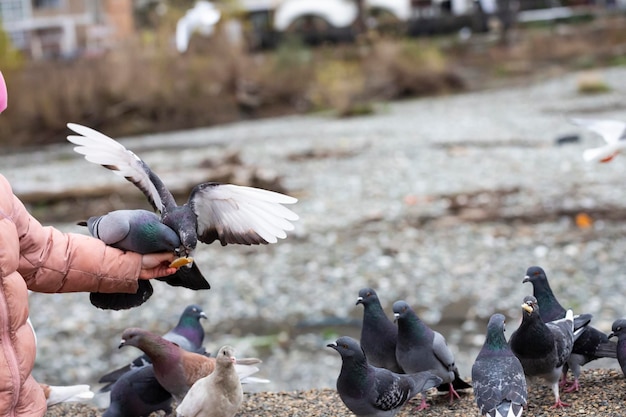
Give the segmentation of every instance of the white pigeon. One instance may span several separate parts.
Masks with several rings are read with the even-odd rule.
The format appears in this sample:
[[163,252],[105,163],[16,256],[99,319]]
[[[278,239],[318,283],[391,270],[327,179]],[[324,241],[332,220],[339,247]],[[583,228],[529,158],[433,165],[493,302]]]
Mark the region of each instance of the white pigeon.
[[188,48],[191,37],[194,32],[198,31],[205,36],[211,36],[217,23],[221,17],[221,13],[212,2],[206,1],[197,1],[194,7],[188,10],[184,16],[177,22],[176,33],[176,44],[177,50],[181,53],[185,52]]
[[606,142],[606,145],[599,147],[588,149],[583,152],[583,158],[589,162],[609,162],[619,153],[626,148],[626,122],[611,120],[583,119],[574,118],[570,120],[575,124],[584,127],[593,132],[603,137]]
[[190,389],[176,410],[177,417],[231,417],[235,416],[243,401],[243,392],[239,376],[235,369],[236,360],[233,347],[223,346],[217,354],[215,370],[207,376],[196,381]]

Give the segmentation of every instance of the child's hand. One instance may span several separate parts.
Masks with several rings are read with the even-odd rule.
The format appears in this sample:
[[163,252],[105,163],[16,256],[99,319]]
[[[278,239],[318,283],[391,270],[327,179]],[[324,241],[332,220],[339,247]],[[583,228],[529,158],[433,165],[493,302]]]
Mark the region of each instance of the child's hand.
[[139,277],[141,279],[150,279],[167,276],[176,273],[177,268],[169,267],[170,263],[175,259],[175,255],[173,253],[166,252],[162,253],[158,253],[146,254],[142,256],[142,265]]

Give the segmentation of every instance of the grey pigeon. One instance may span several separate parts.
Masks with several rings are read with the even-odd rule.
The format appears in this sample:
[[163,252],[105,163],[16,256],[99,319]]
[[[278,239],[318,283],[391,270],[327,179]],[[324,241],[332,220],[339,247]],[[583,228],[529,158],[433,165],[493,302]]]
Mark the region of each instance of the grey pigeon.
[[605,146],[588,149],[583,152],[583,157],[586,161],[609,162],[618,154],[626,148],[626,122],[611,120],[583,119],[574,118],[570,120],[575,124],[584,127],[601,136],[606,142]]
[[612,327],[612,331],[608,337],[611,338],[616,337],[618,338],[617,347],[617,359],[623,372],[626,376],[626,319],[618,319],[613,322]]
[[106,411],[101,415],[104,417],[148,417],[151,413],[162,410],[168,415],[172,410],[172,395],[162,387],[156,379],[152,365],[148,365],[143,367],[134,369],[124,374],[112,384],[110,398],[110,404]]
[[[161,252],[175,252],[180,245],[180,240],[175,231],[161,222],[159,216],[150,211],[138,209],[136,210],[118,210],[110,212],[104,215],[91,217],[85,222],[79,222],[79,225],[87,226],[91,235],[118,249],[134,251],[143,254]],[[149,280],[140,280],[138,290],[135,294],[117,293],[90,293],[90,302],[98,308],[118,310],[131,308],[143,304],[154,292]],[[209,289],[210,285],[203,276],[195,263],[188,268],[179,268],[175,274],[157,279],[174,286],[182,286],[194,290]]]
[[275,243],[280,238],[286,238],[286,231],[294,230],[291,222],[297,220],[299,216],[282,205],[296,203],[297,199],[278,193],[256,188],[210,182],[197,185],[193,188],[187,202],[181,206],[177,204],[173,196],[159,177],[150,169],[146,163],[122,145],[111,138],[97,131],[81,125],[69,123],[67,127],[82,136],[69,135],[67,140],[77,145],[74,149],[77,153],[83,154],[88,161],[104,166],[136,185],[144,194],[155,210],[159,212],[161,221],[175,231],[179,237],[181,243],[176,252],[180,256],[191,256],[199,241],[209,244],[218,239],[222,245],[231,244],[243,244],[247,245]]
[[396,415],[401,408],[405,404],[414,396],[440,384],[443,380],[432,373],[427,371],[408,374],[398,374],[383,368],[378,368],[368,364],[365,354],[355,339],[345,336],[337,339],[335,343],[327,344],[342,356],[342,366],[337,381],[337,391],[344,404],[358,417],[366,416],[375,417],[391,417]]
[[376,292],[370,288],[363,288],[359,292],[356,304],[362,304],[364,308],[362,325],[360,339],[360,344],[367,357],[369,363],[374,366],[388,369],[397,373],[403,373],[402,368],[397,364],[396,354],[397,327],[386,315],[381,305]]
[[243,392],[240,380],[235,369],[236,360],[233,347],[223,345],[216,356],[215,370],[209,375],[196,381],[190,389],[176,410],[177,417],[234,417],[239,409],[243,401]]
[[[193,304],[186,307],[180,317],[176,326],[165,334],[164,333],[163,338],[177,345],[184,350],[201,354],[206,354],[203,344],[205,335],[204,329],[200,323],[200,319],[207,317],[200,306]],[[131,370],[143,367],[151,364],[150,358],[145,354],[134,359],[130,364],[115,370],[101,377],[98,382],[103,383],[108,383],[99,392],[105,392],[109,390],[112,384],[116,381],[123,375]]]
[[[586,326],[576,340],[571,354],[563,369],[561,385],[565,387],[564,392],[578,391],[580,387],[579,380],[582,366],[591,361],[601,358],[617,358],[616,344],[610,340],[605,333],[591,326]],[[522,283],[530,282],[533,287],[533,293],[541,309],[541,317],[544,322],[548,322],[563,318],[566,314],[566,310],[557,300],[549,284],[545,271],[540,266],[531,266],[527,270]],[[567,372],[570,368],[574,376],[574,382],[567,388]]]
[[535,296],[526,296],[522,305],[523,313],[522,322],[518,328],[511,336],[509,342],[511,349],[521,362],[525,375],[531,378],[541,378],[551,384],[555,398],[554,409],[569,406],[561,401],[559,393],[559,380],[564,366],[572,350],[575,338],[574,329],[574,318],[572,310],[568,310],[565,318],[546,323],[541,320],[539,305]]
[[488,324],[486,339],[472,367],[472,383],[476,403],[480,410],[482,416],[491,417],[520,417],[527,402],[527,386],[523,368],[518,358],[513,354],[504,336],[505,326],[505,317],[501,314],[495,314],[490,317]]
[[[395,319],[398,324],[398,336],[396,348],[396,355],[397,361],[405,373],[413,373],[423,371],[429,371],[442,378],[442,384],[437,388],[442,391],[449,391],[451,402],[455,397],[460,398],[456,390],[470,388],[471,386],[460,378],[458,370],[455,364],[454,355],[447,345],[445,339],[440,333],[433,330],[425,324],[405,301],[399,300],[392,305]],[[429,408],[423,395],[419,409]]]
[[[119,348],[127,346],[133,346],[143,351],[152,361],[155,376],[160,385],[171,394],[175,401],[180,403],[191,387],[196,381],[214,372],[216,359],[211,357],[183,350],[177,345],[151,332],[137,328],[128,328],[123,333]],[[268,382],[251,376],[260,370],[254,365],[262,362],[256,358],[245,358],[237,360],[236,371],[242,382]]]

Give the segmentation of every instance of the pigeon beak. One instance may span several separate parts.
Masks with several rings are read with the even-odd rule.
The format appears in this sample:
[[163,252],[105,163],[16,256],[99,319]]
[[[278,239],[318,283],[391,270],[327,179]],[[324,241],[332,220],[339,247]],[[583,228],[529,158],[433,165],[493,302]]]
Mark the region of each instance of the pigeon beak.
[[358,297],[355,305],[361,304],[363,301],[363,297]]
[[530,277],[527,275],[526,275],[523,280],[522,283],[525,283],[530,281]]
[[607,339],[610,339],[616,336],[615,333],[611,332],[607,337],[609,338]]
[[234,364],[236,364],[236,358],[235,356],[231,356],[230,361]]
[[394,313],[394,323],[398,321],[399,317],[400,314],[398,313]]
[[208,320],[208,316],[203,312],[202,311],[199,315],[200,318],[203,318]]
[[118,349],[120,349],[126,345],[126,341],[125,339],[121,339],[120,343],[118,347]]
[[521,305],[522,309],[524,310],[530,314],[533,312],[533,308],[529,305],[525,303]]
[[338,345],[337,344],[336,342],[333,342],[326,345],[326,346],[331,348],[336,349]]

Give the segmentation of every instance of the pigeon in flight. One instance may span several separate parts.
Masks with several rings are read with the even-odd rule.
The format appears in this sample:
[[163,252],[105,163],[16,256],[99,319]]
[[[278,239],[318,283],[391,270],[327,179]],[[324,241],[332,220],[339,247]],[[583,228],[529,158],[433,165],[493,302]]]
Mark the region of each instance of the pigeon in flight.
[[[576,340],[571,354],[563,369],[561,385],[565,387],[564,392],[578,391],[580,387],[579,380],[582,366],[591,361],[601,358],[617,358],[616,344],[610,340],[605,333],[591,326],[586,326],[583,331]],[[550,286],[544,270],[537,266],[531,266],[527,270],[522,283],[530,282],[533,287],[533,294],[541,308],[541,318],[545,323],[564,318],[566,314],[566,310],[557,300]],[[567,372],[570,368],[574,376],[574,382],[568,388],[567,383]]]
[[364,308],[362,325],[360,339],[360,344],[368,359],[368,363],[376,367],[385,368],[397,373],[403,373],[402,369],[398,364],[396,358],[397,327],[386,315],[381,305],[376,292],[370,288],[363,288],[359,292],[356,304],[362,304]]
[[572,350],[576,336],[574,332],[574,318],[572,310],[567,310],[566,317],[546,323],[542,321],[537,300],[534,296],[526,296],[522,305],[523,313],[522,322],[518,328],[511,336],[509,344],[513,352],[521,362],[525,375],[531,378],[539,377],[551,384],[555,398],[555,402],[552,408],[561,408],[569,405],[561,401],[559,391],[559,380],[562,373],[562,369]]
[[613,322],[612,327],[612,331],[608,337],[611,338],[616,337],[618,338],[617,347],[617,358],[623,373],[626,375],[626,319],[618,319]]
[[505,317],[501,314],[493,314],[488,322],[486,339],[472,367],[472,380],[475,400],[483,417],[520,417],[527,402],[527,386],[523,368],[518,358],[514,355],[509,346],[504,335],[505,327]]
[[355,339],[345,336],[326,346],[336,350],[342,356],[342,366],[337,381],[337,391],[344,404],[358,417],[392,417],[396,415],[404,404],[408,402],[412,397],[442,383],[442,379],[428,371],[409,374],[398,374],[383,368],[378,368],[368,364],[365,354]]
[[[203,345],[205,334],[204,329],[200,323],[200,319],[208,319],[200,306],[193,304],[186,307],[180,317],[176,326],[163,335],[163,338],[177,345],[181,348],[187,351],[202,354],[207,354]],[[123,375],[131,370],[151,365],[151,359],[145,354],[134,359],[130,364],[117,369],[101,377],[98,382],[103,383],[108,383],[99,392],[105,392],[110,390],[112,385]]]
[[581,119],[575,118],[570,120],[575,124],[584,127],[601,136],[606,141],[606,145],[600,147],[588,149],[583,152],[583,157],[586,161],[593,162],[609,162],[623,150],[626,148],[626,123],[621,121],[609,120]]
[[[161,222],[175,231],[180,240],[180,245],[175,252],[182,257],[188,257],[193,254],[198,241],[209,244],[218,239],[222,245],[233,244],[241,244],[250,245],[275,243],[286,236],[286,232],[294,229],[292,222],[297,220],[298,216],[282,204],[296,204],[297,199],[276,192],[250,187],[209,182],[196,185],[192,190],[186,203],[179,206],[171,193],[159,177],[149,167],[144,161],[113,139],[93,129],[69,122],[68,127],[79,135],[68,135],[67,140],[77,145],[74,150],[85,157],[87,161],[104,166],[136,185],[144,194],[155,210],[160,213]],[[192,262],[193,258],[185,258]]]
[[[143,254],[161,252],[175,252],[181,245],[179,237],[174,230],[162,223],[159,216],[153,212],[136,208],[135,210],[115,210],[104,215],[91,217],[85,222],[81,222],[77,224],[87,227],[91,235],[103,241],[108,245],[119,249],[132,251]],[[90,293],[90,302],[98,308],[119,310],[140,306],[153,294],[153,288],[149,280],[138,280],[138,291],[134,294],[120,293]],[[173,286],[182,286],[193,290],[210,289],[210,286],[194,262],[188,268],[179,268],[175,274],[166,277],[156,278]]]
[[236,360],[233,347],[223,346],[217,353],[215,365],[215,370],[209,375],[196,381],[190,389],[176,410],[177,417],[234,417],[239,409],[243,401],[243,392],[240,380],[235,369]]
[[[450,401],[460,397],[456,390],[470,388],[471,386],[460,378],[458,370],[455,364],[454,355],[447,345],[444,337],[438,332],[434,331],[425,324],[405,301],[399,300],[393,304],[394,317],[398,325],[398,336],[396,348],[396,355],[397,361],[405,373],[413,373],[423,371],[429,371],[442,378],[442,383],[437,387],[441,391],[450,391]],[[428,407],[424,396],[422,394],[422,401],[419,407],[420,410]]]

